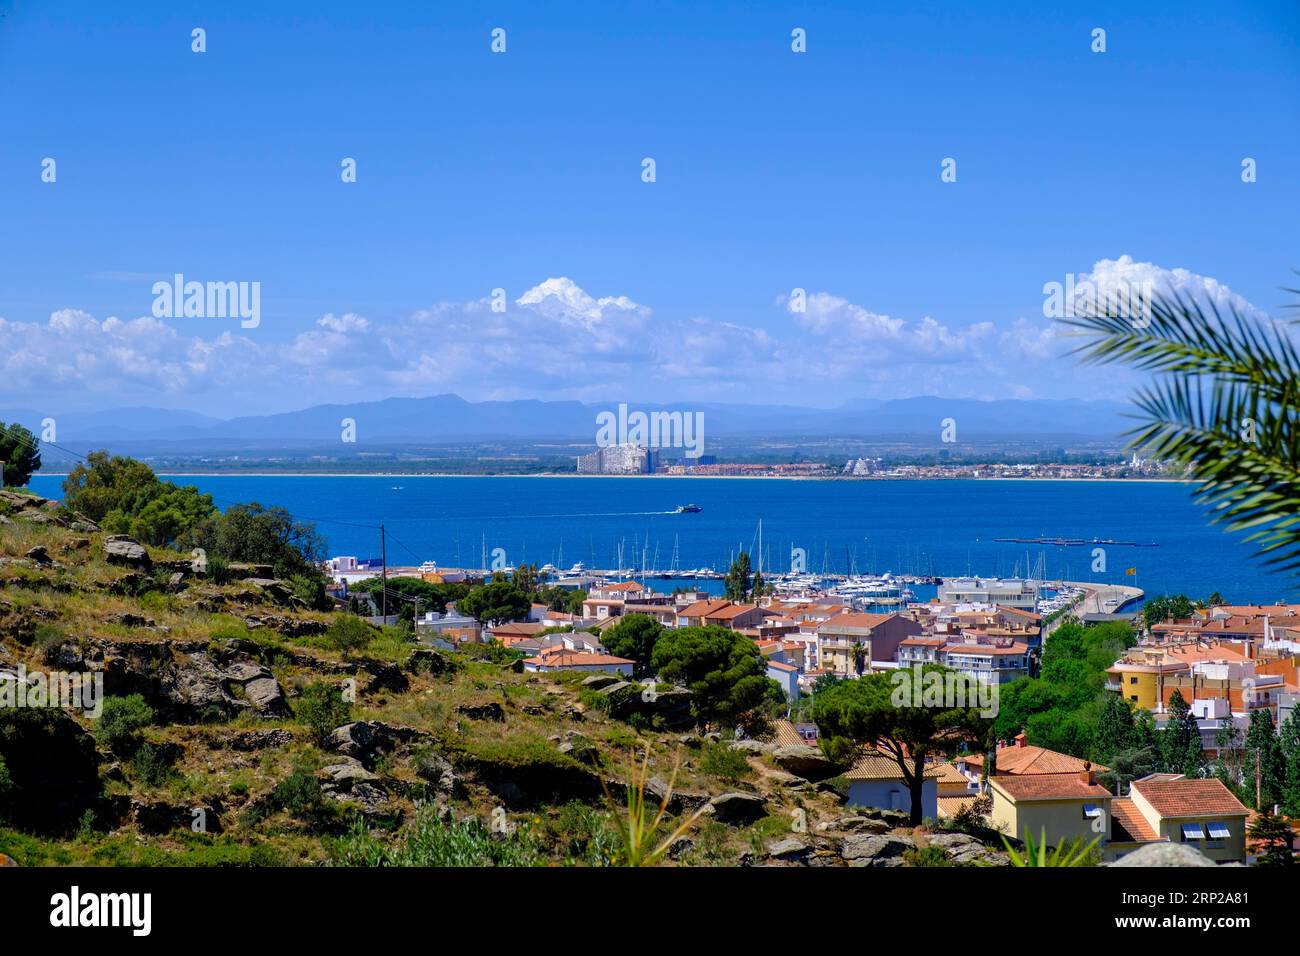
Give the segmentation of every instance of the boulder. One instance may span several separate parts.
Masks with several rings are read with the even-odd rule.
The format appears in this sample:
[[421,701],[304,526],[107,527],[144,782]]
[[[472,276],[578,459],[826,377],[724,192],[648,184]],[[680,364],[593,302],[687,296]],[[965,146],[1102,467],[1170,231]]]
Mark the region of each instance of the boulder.
[[504,709],[498,702],[489,702],[481,705],[460,705],[456,708],[457,712],[473,720],[482,720],[503,721],[505,717]]
[[600,690],[620,682],[619,678],[606,674],[594,674],[587,677],[581,682],[582,686],[588,687],[594,690]]
[[733,825],[744,825],[752,823],[766,815],[765,803],[762,798],[754,794],[738,792],[728,792],[713,798],[710,802],[715,818],[721,822]]
[[[668,783],[659,777],[651,777],[646,783],[644,789],[645,796],[657,807],[663,804],[666,797],[668,812],[675,815],[692,812],[709,803],[711,798],[706,792],[678,789],[669,790]],[[609,787],[611,793],[620,793],[625,783],[621,781],[610,781]]]
[[440,675],[454,672],[456,668],[454,660],[447,654],[438,650],[429,648],[420,648],[411,653],[406,666],[410,672],[419,674]]
[[1137,850],[1127,854],[1110,865],[1116,867],[1216,867],[1216,863],[1192,847],[1181,843],[1158,842],[1145,845]]
[[260,715],[267,716],[288,716],[290,711],[282,689],[279,684],[272,676],[257,676],[242,686],[245,698]]
[[105,539],[104,546],[105,556],[109,563],[128,566],[139,569],[151,569],[151,562],[146,548],[128,536],[122,535],[111,535]]
[[767,853],[770,858],[787,860],[792,862],[800,860],[808,854],[810,848],[800,840],[792,838],[788,838],[779,841],[775,841],[767,843]]
[[363,692],[367,694],[374,694],[385,691],[398,694],[403,693],[409,689],[410,683],[404,672],[395,664],[376,661],[366,661],[361,665],[363,670],[371,677]]
[[886,835],[863,835],[855,834],[846,838],[841,849],[841,856],[853,866],[893,866],[902,865],[902,857],[905,852],[915,848],[915,843],[910,837]]
[[368,770],[356,758],[345,758],[342,762],[324,767],[320,772],[323,776],[334,783],[349,786],[356,782],[372,782],[380,779],[376,774]]
[[53,563],[46,548],[42,546],[36,546],[26,551],[26,557],[41,567]]
[[863,816],[849,816],[833,821],[829,821],[818,825],[818,831],[835,830],[866,834],[881,834],[886,833],[891,829],[890,825],[883,821]]
[[754,755],[773,754],[778,749],[776,745],[770,742],[753,739],[732,740],[729,744],[731,749]]
[[786,771],[808,780],[817,781],[836,776],[842,769],[830,760],[817,748],[809,746],[791,745],[778,748],[772,753],[772,757],[777,766]]

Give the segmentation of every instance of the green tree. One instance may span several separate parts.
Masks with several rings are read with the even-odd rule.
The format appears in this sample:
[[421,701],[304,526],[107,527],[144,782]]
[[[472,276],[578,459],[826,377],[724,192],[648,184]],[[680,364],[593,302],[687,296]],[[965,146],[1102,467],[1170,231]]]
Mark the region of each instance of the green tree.
[[736,724],[761,723],[767,715],[783,705],[784,695],[779,684],[766,676],[766,662],[755,643],[743,635],[715,625],[708,625],[665,630],[658,638],[652,651],[651,662],[654,670],[663,680],[686,687],[694,694],[693,706],[698,719],[707,723]]
[[636,661],[638,674],[647,672],[650,668],[654,646],[665,629],[657,620],[645,614],[633,613],[624,616],[601,634],[601,642],[611,654]]
[[95,726],[95,736],[99,743],[115,753],[125,756],[132,755],[141,743],[140,731],[152,723],[155,715],[153,710],[139,693],[126,696],[110,696],[103,701],[101,715]]
[[1110,765],[1115,755],[1128,749],[1132,744],[1134,729],[1134,716],[1130,704],[1116,694],[1108,696],[1105,700],[1093,739],[1091,759],[1095,764]]
[[37,471],[41,465],[38,440],[29,430],[17,423],[5,424],[0,421],[0,462],[4,462],[0,473],[0,486],[9,487],[22,487],[26,486],[33,472]]
[[724,578],[724,586],[725,596],[730,600],[738,602],[748,601],[751,593],[753,583],[750,557],[747,552],[741,551],[733,561]]
[[351,709],[339,688],[322,681],[316,681],[304,688],[295,707],[295,717],[308,728],[317,744],[323,744],[333,730],[349,721]]
[[1215,733],[1216,755],[1212,769],[1213,775],[1245,802],[1250,798],[1243,788],[1244,770],[1246,757],[1244,736],[1234,722],[1229,721],[1224,723]]
[[[377,604],[380,592],[386,589],[389,594],[390,611],[394,603],[409,604],[413,609],[417,601],[421,613],[431,611],[441,614],[445,612],[448,602],[457,596],[450,586],[437,584],[412,577],[389,577],[386,586],[382,578],[374,577],[365,579],[352,586],[351,590],[375,595]],[[463,593],[469,593],[467,588]]]
[[1283,797],[1282,801],[1285,812],[1292,817],[1300,816],[1300,709],[1293,708],[1279,730],[1279,739],[1282,752],[1283,768]]
[[1248,829],[1248,837],[1257,844],[1257,866],[1288,867],[1295,865],[1295,857],[1293,846],[1295,835],[1291,821],[1281,816],[1276,816],[1271,813],[1262,813],[1257,816]]
[[1180,466],[1196,483],[1194,496],[1208,508],[1209,519],[1233,530],[1246,530],[1267,563],[1289,571],[1300,566],[1300,445],[1297,439],[1295,409],[1300,406],[1300,353],[1287,326],[1268,317],[1244,313],[1230,297],[1226,306],[1202,296],[1161,292],[1138,323],[1129,315],[1109,315],[1094,307],[1066,321],[1084,341],[1076,351],[1089,362],[1126,364],[1156,374],[1156,381],[1139,392],[1135,401],[1145,420],[1129,433],[1131,447]]
[[1184,620],[1191,617],[1195,609],[1195,605],[1188,596],[1182,594],[1174,596],[1157,596],[1148,600],[1142,610],[1143,620],[1148,628],[1171,619],[1178,620]]
[[1262,810],[1281,802],[1283,795],[1285,772],[1285,762],[1281,743],[1274,731],[1271,713],[1266,710],[1255,710],[1251,713],[1245,741],[1246,757],[1243,769],[1245,773],[1249,802],[1255,809]]
[[533,564],[523,564],[515,568],[512,581],[517,588],[530,597],[536,594],[540,581],[540,577],[537,565]]
[[255,502],[230,506],[225,512],[215,515],[182,536],[182,547],[201,547],[210,554],[220,555],[231,561],[270,565],[277,576],[288,577],[294,574],[320,574],[317,564],[325,558],[325,543],[312,522],[297,520],[283,507],[265,507]]
[[[874,746],[896,762],[910,794],[910,821],[918,826],[923,820],[922,796],[927,758],[956,751],[963,742],[978,743],[987,736],[988,718],[983,717],[977,708],[948,706],[957,702],[946,700],[938,706],[916,706],[910,686],[910,672],[901,672],[902,682],[893,675],[871,674],[830,687],[813,698],[812,713],[825,751],[833,760],[863,745]],[[922,682],[944,681],[949,669],[927,663],[922,669]]]
[[72,470],[63,483],[64,500],[67,507],[97,522],[108,532],[126,534],[148,544],[160,546],[173,545],[184,535],[215,516],[218,512],[210,495],[200,493],[194,486],[181,486],[159,480],[151,469],[142,462],[124,456],[110,456],[105,450],[91,452],[86,461]]
[[526,594],[512,583],[495,580],[480,587],[472,589],[466,596],[457,602],[457,609],[462,613],[473,617],[484,625],[495,626],[505,622],[522,620],[527,617],[531,609],[531,602]]
[[1160,746],[1163,768],[1166,772],[1181,773],[1189,777],[1198,777],[1203,763],[1201,740],[1198,724],[1188,704],[1179,690],[1175,689],[1171,696],[1168,707],[1168,720],[1164,729],[1161,733]]
[[350,657],[352,653],[364,650],[374,639],[377,633],[367,622],[356,616],[349,614],[339,614],[330,624],[325,634],[325,638],[329,645],[340,652],[345,658]]
[[142,462],[124,456],[110,456],[106,450],[91,451],[85,463],[76,466],[65,479],[62,486],[66,506],[101,524],[111,512],[134,514],[157,493],[160,482],[150,468]]

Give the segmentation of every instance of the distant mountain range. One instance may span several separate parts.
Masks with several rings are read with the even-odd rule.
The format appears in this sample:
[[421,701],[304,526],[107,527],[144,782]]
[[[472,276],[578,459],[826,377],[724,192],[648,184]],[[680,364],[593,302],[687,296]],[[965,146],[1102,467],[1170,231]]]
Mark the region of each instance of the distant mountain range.
[[[194,454],[203,449],[293,447],[338,443],[343,419],[355,420],[358,444],[396,445],[480,441],[594,441],[598,413],[617,410],[619,404],[529,400],[469,402],[452,393],[424,398],[391,398],[378,401],[319,405],[292,412],[222,419],[193,412],[141,407],[55,414],[58,444],[162,445]],[[1115,438],[1133,423],[1124,417],[1132,408],[1120,402],[1071,400],[979,400],[921,397],[889,400],[858,399],[834,409],[724,403],[629,404],[629,411],[703,412],[705,438],[748,438],[892,437],[937,440],[944,419],[955,419],[959,440],[982,439]],[[48,413],[19,408],[0,410],[0,421],[19,421],[39,435]]]

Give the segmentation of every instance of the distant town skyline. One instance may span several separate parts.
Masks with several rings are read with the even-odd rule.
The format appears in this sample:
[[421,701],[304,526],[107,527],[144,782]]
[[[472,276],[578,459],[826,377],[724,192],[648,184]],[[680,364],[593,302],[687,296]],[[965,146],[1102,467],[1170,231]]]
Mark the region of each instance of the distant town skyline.
[[[302,17],[237,2],[209,11],[140,4],[128,20],[88,3],[15,7],[0,22],[0,80],[5,83],[0,188],[10,240],[0,261],[0,405],[88,409],[143,404],[228,417],[395,396],[654,402],[726,401],[834,407],[854,398],[1126,398],[1140,379],[1114,368],[1080,368],[1044,308],[1044,286],[1071,278],[1153,283],[1281,316],[1299,259],[1292,222],[1300,191],[1291,169],[1300,151],[1298,21],[1289,4],[1226,4],[1190,19],[1181,4],[1155,3],[1139,13],[1111,3],[1071,17],[1020,2],[990,12],[925,4],[897,12],[757,3],[543,9],[523,4],[395,4],[363,15],[350,5],[322,3]],[[256,288],[258,321],[155,309],[156,285],[175,278]],[[806,53],[792,50],[793,30],[805,31]],[[505,52],[492,52],[493,29],[504,30]]]

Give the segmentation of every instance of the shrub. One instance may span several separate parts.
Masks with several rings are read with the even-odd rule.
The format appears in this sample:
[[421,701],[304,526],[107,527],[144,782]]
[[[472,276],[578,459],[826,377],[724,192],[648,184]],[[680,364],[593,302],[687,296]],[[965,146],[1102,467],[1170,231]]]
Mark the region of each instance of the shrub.
[[132,754],[140,744],[139,732],[153,721],[154,712],[138,693],[123,697],[109,697],[103,702],[101,715],[95,729],[95,736],[102,745],[115,753]]
[[340,689],[325,682],[317,681],[304,688],[296,707],[296,716],[299,721],[310,729],[317,743],[322,743],[335,728],[348,722],[351,715],[351,709],[349,703],[343,699]]
[[713,744],[706,750],[701,760],[700,769],[703,773],[729,783],[737,783],[752,775],[752,770],[744,753],[723,744]]
[[347,657],[355,651],[363,650],[375,639],[376,631],[360,618],[349,614],[344,614],[337,617],[330,625],[325,635],[325,639],[329,645]]
[[133,775],[139,780],[149,786],[158,787],[167,783],[175,774],[162,749],[148,743],[142,743],[138,748],[129,762]]
[[346,837],[327,843],[330,866],[472,867],[495,866],[517,867],[541,865],[542,859],[535,839],[526,827],[518,827],[507,833],[494,833],[474,818],[461,821],[440,819],[433,807],[424,807],[418,812],[414,822],[401,841],[391,844],[382,843],[367,827],[362,819],[356,819]]
[[929,846],[922,848],[915,848],[905,851],[903,858],[908,865],[915,867],[951,867],[956,865],[940,847],[934,846]]
[[301,819],[315,819],[319,817],[322,804],[322,791],[311,764],[304,762],[296,763],[290,775],[277,783],[270,796],[274,806],[284,810]]

